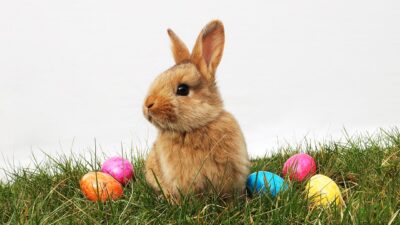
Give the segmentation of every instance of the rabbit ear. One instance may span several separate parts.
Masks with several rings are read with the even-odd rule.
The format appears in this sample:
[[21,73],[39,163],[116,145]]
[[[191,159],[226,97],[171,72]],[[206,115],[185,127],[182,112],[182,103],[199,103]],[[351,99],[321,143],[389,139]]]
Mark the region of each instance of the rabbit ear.
[[180,63],[185,60],[189,60],[190,58],[190,54],[188,49],[186,46],[179,38],[171,29],[168,29],[167,31],[171,41],[171,48],[175,62],[176,62],[176,64]]
[[200,33],[198,37],[195,45],[192,52],[191,56],[191,60],[197,67],[207,79],[211,80],[215,79],[214,75],[222,57],[224,46],[225,38],[224,31],[224,27],[221,21],[215,20],[207,24]]

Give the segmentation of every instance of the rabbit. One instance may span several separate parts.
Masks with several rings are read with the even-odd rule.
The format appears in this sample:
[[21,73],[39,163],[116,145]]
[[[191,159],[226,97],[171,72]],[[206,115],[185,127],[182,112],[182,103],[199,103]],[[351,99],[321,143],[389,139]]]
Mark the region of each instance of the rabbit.
[[243,134],[235,118],[223,108],[223,102],[216,84],[215,73],[223,54],[225,38],[224,33],[224,26],[220,20],[212,20],[201,30],[191,54],[185,45],[171,29],[167,29],[171,42],[171,47],[174,59],[176,64],[158,76],[151,85],[144,102],[143,109],[144,116],[158,129],[158,135],[146,159],[144,172],[147,183],[157,192],[163,192],[178,202],[182,194],[194,193],[199,194],[212,190],[223,196],[231,196],[234,191],[244,191],[250,163]]

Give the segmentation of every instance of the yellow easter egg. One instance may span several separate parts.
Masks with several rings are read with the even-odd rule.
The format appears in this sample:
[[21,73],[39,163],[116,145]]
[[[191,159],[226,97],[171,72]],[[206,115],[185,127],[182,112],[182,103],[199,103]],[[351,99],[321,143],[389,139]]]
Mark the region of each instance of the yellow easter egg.
[[342,198],[340,190],[337,184],[333,180],[328,177],[321,174],[316,175],[312,176],[306,185],[307,196],[311,203],[315,206],[328,206],[334,202],[337,206],[342,205]]

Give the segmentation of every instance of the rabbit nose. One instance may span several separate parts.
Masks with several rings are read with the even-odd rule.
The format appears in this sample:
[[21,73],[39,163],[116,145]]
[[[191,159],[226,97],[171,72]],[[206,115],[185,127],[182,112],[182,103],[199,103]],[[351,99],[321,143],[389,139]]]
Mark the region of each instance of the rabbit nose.
[[145,107],[148,109],[152,108],[154,105],[156,100],[154,96],[150,96],[146,99],[145,103]]
[[147,104],[147,108],[149,109],[154,105],[153,101],[152,103]]

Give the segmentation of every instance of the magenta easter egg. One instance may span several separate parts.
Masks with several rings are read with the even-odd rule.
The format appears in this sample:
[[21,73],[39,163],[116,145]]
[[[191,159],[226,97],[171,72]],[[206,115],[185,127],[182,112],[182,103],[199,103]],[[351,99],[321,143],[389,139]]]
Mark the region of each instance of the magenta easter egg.
[[130,181],[134,175],[134,169],[132,164],[127,160],[121,157],[116,156],[118,157],[113,157],[108,159],[102,164],[101,171],[110,175],[119,182],[123,185],[124,185]]
[[284,176],[290,175],[289,176],[290,180],[303,181],[306,177],[314,175],[316,171],[316,164],[314,160],[310,155],[304,153],[300,153],[292,156],[284,163],[283,171],[282,172]]

